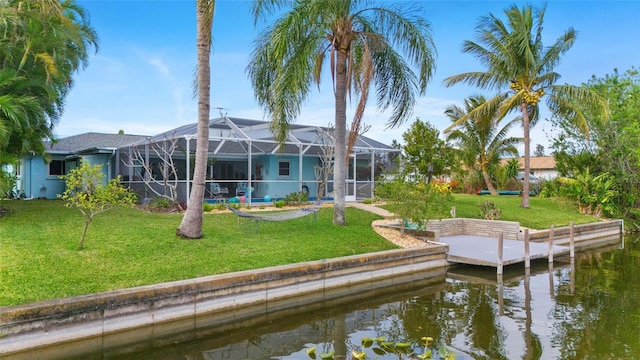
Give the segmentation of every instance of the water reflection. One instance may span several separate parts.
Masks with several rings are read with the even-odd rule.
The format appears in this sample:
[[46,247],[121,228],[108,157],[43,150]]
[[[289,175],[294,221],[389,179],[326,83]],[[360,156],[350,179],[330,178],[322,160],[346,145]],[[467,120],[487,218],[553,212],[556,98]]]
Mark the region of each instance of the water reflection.
[[[217,314],[228,321],[216,322],[215,318],[194,320],[173,324],[166,329],[158,328],[143,330],[97,340],[81,349],[45,350],[18,355],[12,358],[121,359],[308,359],[305,349],[316,345],[318,353],[334,351],[338,354],[346,354],[359,346],[362,337],[385,336],[389,339],[416,342],[423,336],[432,336],[455,352],[458,359],[640,359],[640,238],[627,239],[627,246],[621,250],[619,245],[587,253],[577,253],[575,260],[556,258],[552,264],[545,260],[533,262],[529,272],[518,266],[506,267],[503,276],[497,276],[494,269],[471,267],[449,268],[446,274],[432,276],[428,279],[417,279],[384,292],[359,290],[326,303],[269,314],[256,313],[243,318],[238,314]],[[397,359],[393,356],[383,357],[369,352],[366,358]]]

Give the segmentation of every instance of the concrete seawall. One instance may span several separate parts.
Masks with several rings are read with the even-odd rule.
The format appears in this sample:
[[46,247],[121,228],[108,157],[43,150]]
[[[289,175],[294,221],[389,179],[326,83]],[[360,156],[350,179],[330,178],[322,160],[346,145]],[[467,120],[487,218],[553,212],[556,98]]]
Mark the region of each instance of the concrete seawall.
[[[624,225],[622,220],[612,220],[593,223],[574,225],[573,230],[573,235],[576,249],[583,249],[600,246],[620,239],[624,233]],[[567,226],[555,228],[553,231],[553,240],[555,245],[569,246],[571,228]],[[528,234],[531,242],[549,242],[550,229],[532,231]]]
[[17,306],[0,308],[0,355],[4,355],[67,342],[100,337],[142,327],[157,326],[174,321],[218,313],[232,320],[236,319],[238,310],[252,308],[243,316],[250,316],[252,311],[282,311],[321,301],[329,301],[353,292],[397,284],[396,279],[402,278],[406,281],[413,281],[411,274],[423,277],[435,268],[445,273],[447,246],[428,246],[430,247],[396,250],[267,268],[159,284]]

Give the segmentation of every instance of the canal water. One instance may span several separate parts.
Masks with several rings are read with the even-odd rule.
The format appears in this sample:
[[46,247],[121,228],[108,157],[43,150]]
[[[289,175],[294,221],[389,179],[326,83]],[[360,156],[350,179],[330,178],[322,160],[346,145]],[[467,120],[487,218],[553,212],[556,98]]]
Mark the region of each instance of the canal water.
[[[382,292],[357,291],[335,302],[285,310],[275,314],[261,314],[238,321],[211,321],[211,326],[202,326],[206,319],[184,321],[167,325],[163,328],[143,329],[113,336],[15,355],[14,359],[190,359],[194,360],[279,359],[301,360],[310,358],[305,350],[315,347],[317,354],[334,352],[338,360],[353,350],[360,351],[362,338],[384,337],[395,342],[409,342],[418,352],[420,339],[429,336],[455,354],[455,359],[640,359],[640,236],[627,236],[623,242],[588,252],[578,252],[573,262],[568,258],[556,258],[551,268],[545,260],[535,262],[527,273],[521,264],[508,267],[500,279],[493,269],[470,267],[454,267],[439,275],[390,288]],[[367,359],[398,359],[397,355],[380,355],[367,347]]]

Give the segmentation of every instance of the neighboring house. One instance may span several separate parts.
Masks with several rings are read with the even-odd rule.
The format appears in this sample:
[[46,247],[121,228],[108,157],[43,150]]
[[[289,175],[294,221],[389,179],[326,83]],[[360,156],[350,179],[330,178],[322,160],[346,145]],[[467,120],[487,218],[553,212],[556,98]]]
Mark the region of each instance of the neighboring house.
[[[531,174],[541,179],[549,180],[554,179],[560,175],[556,169],[556,162],[554,156],[543,156],[541,157],[530,157],[530,166]],[[521,157],[517,159],[519,163],[519,170],[522,171],[524,170],[524,159],[525,158]],[[501,166],[504,166],[505,163],[512,159],[502,159]]]
[[[173,185],[179,201],[187,201],[192,179],[196,145],[197,123],[193,123],[150,137],[145,136],[89,133],[61,139],[50,147],[48,152],[51,162],[47,163],[39,156],[24,156],[21,162],[21,181],[19,188],[28,197],[40,197],[52,199],[64,191],[64,182],[58,177],[78,164],[79,158],[94,164],[102,164],[107,179],[120,175],[122,183],[132,189],[142,198],[154,197],[155,193],[149,189],[150,185],[159,193],[167,193]],[[244,195],[247,202],[282,198],[291,193],[300,191],[308,192],[310,199],[315,199],[319,183],[315,173],[322,164],[323,146],[328,129],[310,125],[291,124],[285,145],[280,145],[271,135],[269,122],[256,120],[223,117],[210,120],[209,151],[205,197],[214,197],[222,187],[226,198]],[[374,181],[399,154],[399,150],[361,135],[350,155],[346,193],[347,201],[373,197]],[[329,198],[333,197],[333,184],[331,178],[322,197]],[[159,181],[149,182],[151,176]],[[166,169],[165,165],[170,165],[174,170]]]
[[60,176],[66,174],[69,170],[78,166],[81,159],[92,164],[101,164],[105,177],[105,181],[116,176],[117,172],[116,154],[119,149],[132,143],[146,138],[146,136],[122,134],[87,133],[60,139],[53,143],[45,142],[46,154],[44,158],[38,155],[28,154],[21,157],[18,176],[17,190],[27,198],[41,198],[54,199],[65,190],[65,185]]

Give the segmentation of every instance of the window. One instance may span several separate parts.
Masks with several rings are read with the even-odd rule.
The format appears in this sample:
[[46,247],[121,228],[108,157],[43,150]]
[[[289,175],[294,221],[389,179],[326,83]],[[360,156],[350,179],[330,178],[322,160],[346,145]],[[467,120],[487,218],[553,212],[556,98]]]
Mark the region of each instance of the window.
[[52,160],[49,164],[49,175],[54,176],[58,176],[65,175],[65,161],[63,160]]
[[290,177],[290,162],[288,161],[279,161],[278,164],[278,175],[281,177]]

